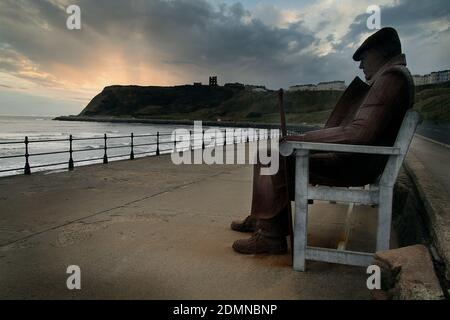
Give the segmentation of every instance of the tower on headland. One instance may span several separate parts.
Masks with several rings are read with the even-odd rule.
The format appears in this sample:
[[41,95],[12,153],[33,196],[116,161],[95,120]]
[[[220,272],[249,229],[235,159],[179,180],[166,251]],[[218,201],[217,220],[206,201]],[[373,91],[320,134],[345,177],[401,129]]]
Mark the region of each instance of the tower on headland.
[[210,76],[209,79],[209,85],[212,86],[217,86],[217,76]]

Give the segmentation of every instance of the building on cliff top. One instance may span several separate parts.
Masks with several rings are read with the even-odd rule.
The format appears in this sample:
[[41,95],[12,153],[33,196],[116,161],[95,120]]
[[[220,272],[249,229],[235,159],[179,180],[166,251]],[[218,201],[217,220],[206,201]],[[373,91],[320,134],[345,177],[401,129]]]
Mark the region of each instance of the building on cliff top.
[[209,79],[209,86],[217,86],[217,76],[210,76]]
[[310,84],[296,85],[289,87],[288,91],[322,91],[327,90],[342,91],[346,89],[345,81],[331,81],[329,82],[320,82],[316,85],[314,84]]
[[421,85],[432,84],[440,83],[450,81],[450,70],[441,70],[443,71],[431,72],[430,74],[422,75],[413,75],[414,84],[417,86]]

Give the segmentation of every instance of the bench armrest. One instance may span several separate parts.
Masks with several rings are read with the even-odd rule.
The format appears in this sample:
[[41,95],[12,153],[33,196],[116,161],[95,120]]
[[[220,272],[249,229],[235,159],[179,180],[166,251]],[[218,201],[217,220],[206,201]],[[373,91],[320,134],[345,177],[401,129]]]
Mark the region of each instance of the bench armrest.
[[401,149],[397,147],[369,146],[370,145],[355,145],[343,144],[321,143],[305,142],[293,141],[285,141],[280,144],[280,153],[284,156],[288,156],[292,154],[296,150],[305,150],[324,151],[333,152],[356,153],[372,154],[385,155],[401,155]]

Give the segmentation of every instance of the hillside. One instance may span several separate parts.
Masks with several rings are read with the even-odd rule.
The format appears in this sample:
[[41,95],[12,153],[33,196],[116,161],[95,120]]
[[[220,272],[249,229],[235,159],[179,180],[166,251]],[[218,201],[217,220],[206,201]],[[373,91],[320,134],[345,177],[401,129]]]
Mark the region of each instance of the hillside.
[[450,82],[440,83],[442,84],[425,85],[416,87],[416,98],[415,109],[421,112],[425,119],[430,120],[437,122],[445,122],[450,123]]
[[[186,85],[182,86],[167,87],[115,86],[106,87],[103,91],[93,98],[79,116],[101,116],[130,117],[150,119],[195,120],[210,120],[258,122],[279,122],[279,117],[277,103],[277,91],[255,91],[252,87],[240,88],[218,86],[214,87],[208,86],[196,86]],[[285,107],[290,121],[301,122],[320,122],[324,120],[341,94],[337,91],[326,91],[322,92],[286,92],[285,97]]]
[[[78,116],[90,117],[101,116],[120,118],[134,117],[140,119],[193,120],[215,121],[219,119],[223,121],[270,123],[277,123],[279,120],[277,91],[256,91],[251,87],[247,86],[243,88],[220,86],[199,86],[186,85],[173,87],[111,86],[107,87],[93,99]],[[288,123],[324,123],[342,93],[341,91],[297,91],[285,93],[285,106]],[[450,82],[445,84],[421,86],[416,88],[416,101],[415,108],[423,113],[425,119],[450,122]]]

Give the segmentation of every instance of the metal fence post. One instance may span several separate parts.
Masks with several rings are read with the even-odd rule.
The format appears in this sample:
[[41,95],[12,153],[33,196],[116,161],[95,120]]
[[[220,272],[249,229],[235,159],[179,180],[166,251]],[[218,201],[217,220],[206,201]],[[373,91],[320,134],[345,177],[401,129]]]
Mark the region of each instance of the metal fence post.
[[107,150],[107,135],[105,132],[104,137],[104,149],[103,164],[107,164],[108,163]]
[[131,133],[131,145],[130,160],[134,160],[134,133]]
[[25,142],[25,161],[24,174],[26,175],[30,175],[31,173],[31,169],[29,163],[29,157],[28,146],[29,140],[28,142],[28,138],[26,135],[25,139],[24,144]]
[[74,168],[73,154],[73,150],[72,146],[73,138],[71,134],[69,137],[69,159],[68,168],[69,170],[73,170]]
[[159,144],[159,131],[157,132],[156,141],[156,154],[157,156],[160,155]]
[[189,142],[190,142],[189,147],[190,150],[193,150],[193,144],[192,133],[190,129],[189,132],[189,139],[190,137]]

